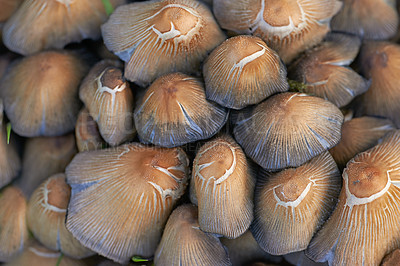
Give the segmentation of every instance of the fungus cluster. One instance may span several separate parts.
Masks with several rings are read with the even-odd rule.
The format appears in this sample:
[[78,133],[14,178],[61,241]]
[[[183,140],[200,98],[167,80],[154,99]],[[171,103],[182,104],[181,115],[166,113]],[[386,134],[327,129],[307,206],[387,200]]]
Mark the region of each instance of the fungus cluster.
[[0,265],[125,265],[135,263],[161,265],[391,265],[399,261],[400,237],[400,125],[400,95],[399,4],[392,0],[128,0],[0,0],[0,182]]

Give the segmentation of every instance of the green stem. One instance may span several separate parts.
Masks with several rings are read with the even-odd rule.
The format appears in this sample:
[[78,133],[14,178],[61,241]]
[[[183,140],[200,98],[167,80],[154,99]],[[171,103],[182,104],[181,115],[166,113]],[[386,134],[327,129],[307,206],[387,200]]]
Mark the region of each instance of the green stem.
[[8,122],[6,126],[7,136],[7,143],[8,145],[10,141],[11,131],[12,127],[10,122]]
[[102,0],[102,2],[105,8],[106,12],[107,15],[109,16],[114,10],[114,9],[110,1],[108,0]]
[[132,259],[133,262],[148,262],[149,260],[150,259],[146,259],[139,256],[133,256]]
[[58,258],[56,265],[56,266],[60,266],[61,261],[63,258],[64,254],[62,252],[61,254]]

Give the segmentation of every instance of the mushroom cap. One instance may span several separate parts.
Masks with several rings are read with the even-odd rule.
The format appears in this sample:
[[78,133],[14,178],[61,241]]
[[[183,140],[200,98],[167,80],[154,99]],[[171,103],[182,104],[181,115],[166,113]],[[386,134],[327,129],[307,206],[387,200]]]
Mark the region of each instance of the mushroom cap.
[[240,0],[233,1],[229,0],[213,0],[213,7],[214,13],[222,28],[234,31],[240,34],[251,34],[261,38],[273,49],[277,52],[285,63],[292,61],[299,53],[320,42],[329,30],[329,23],[332,16],[338,12],[341,6],[341,2],[334,0]]
[[335,206],[340,190],[340,173],[334,161],[329,152],[325,152],[296,168],[290,168],[274,173],[262,171],[258,179],[254,200],[255,204],[254,220],[251,229],[254,237],[262,249],[271,254],[276,255],[281,255],[306,249],[314,234],[329,216]]
[[5,264],[5,266],[20,266],[24,265],[35,266],[55,266],[53,265],[62,266],[85,266],[86,264],[82,261],[74,259],[68,257],[63,255],[62,253],[50,250],[39,244],[34,242],[27,247],[20,255],[11,261]]
[[79,241],[75,239],[69,231],[67,231],[65,224],[66,213],[71,192],[71,187],[65,182],[65,174],[59,173],[50,177],[34,191],[28,203],[27,218],[28,227],[39,241],[48,248],[54,250],[59,251],[68,256],[79,259],[93,255],[94,252],[82,246]]
[[298,93],[282,93],[271,97],[258,105],[253,109],[246,110],[238,114],[236,124],[233,130],[235,138],[242,147],[247,155],[264,168],[272,170],[275,169],[282,169],[289,166],[293,167],[297,167],[335,145],[339,142],[341,133],[341,126],[344,118],[339,109],[331,103],[320,98]]
[[22,2],[24,0],[0,0],[0,6],[2,7],[0,10],[0,24],[8,20],[11,16],[17,9]]
[[70,134],[59,137],[49,137],[29,138],[25,143],[23,156],[21,176],[18,178],[17,183],[26,196],[29,198],[33,191],[50,176],[57,173],[64,172],[66,167],[77,152],[74,135]]
[[[7,48],[15,52],[26,55],[49,49],[61,49],[67,44],[73,42],[78,42],[84,39],[96,39],[100,37],[100,25],[107,19],[106,10],[101,0],[81,0],[77,1],[71,0],[25,0],[19,8],[10,19],[6,22],[3,32],[3,41]],[[125,0],[110,0],[111,4],[115,7],[126,2]]]
[[244,153],[238,144],[230,136],[223,136],[208,142],[200,148],[193,162],[193,174],[191,182],[194,182],[194,190],[199,208],[199,224],[202,231],[222,235],[229,238],[237,238],[248,229],[253,219],[253,196],[255,184],[255,177],[252,171]]
[[388,42],[371,42],[365,42],[361,48],[358,65],[360,69],[360,73],[368,79],[371,79],[371,84],[367,92],[360,96],[355,106],[357,116],[367,115],[372,116],[380,116],[388,118],[393,121],[396,127],[400,127],[400,102],[397,100],[400,96],[400,79],[399,75],[400,71],[400,45]]
[[400,218],[400,190],[398,186],[400,181],[400,129],[389,133],[384,137],[381,143],[370,149],[357,155],[349,162],[343,173],[343,185],[337,206],[330,218],[312,240],[305,254],[317,262],[328,261],[329,265],[355,265],[361,262],[365,265],[378,265],[386,254],[396,248],[400,247],[400,232],[399,228]]
[[396,249],[387,255],[386,255],[382,261],[381,266],[397,266],[399,265],[400,257],[400,249],[398,248]]
[[147,90],[136,106],[134,113],[135,124],[140,140],[144,142],[166,147],[173,147],[182,145],[187,143],[209,138],[216,134],[222,127],[228,119],[228,111],[224,108],[212,102],[207,101],[203,86],[200,80],[181,73],[172,73],[159,77]]
[[93,119],[90,115],[88,110],[84,107],[80,112],[78,116],[76,125],[75,130],[75,135],[77,147],[79,152],[101,149],[106,143],[102,138],[99,131],[97,123]]
[[23,250],[28,238],[29,233],[26,224],[26,210],[27,206],[26,199],[22,192],[18,187],[10,186],[1,191],[0,198],[0,262],[7,262]]
[[336,146],[330,149],[330,152],[341,170],[344,168],[347,162],[357,154],[375,146],[382,137],[390,131],[395,129],[395,127],[391,121],[383,118],[369,117],[362,117],[354,118],[343,123],[342,128],[341,140]]
[[257,104],[269,96],[277,92],[287,91],[289,87],[286,78],[286,70],[285,66],[275,51],[271,49],[258,37],[248,36],[243,35],[230,38],[214,49],[206,60],[203,66],[203,73],[205,82],[207,98],[229,108],[240,109],[248,105]]
[[148,257],[153,255],[161,236],[163,228],[174,205],[184,192],[187,184],[188,172],[188,159],[185,153],[179,148],[170,149],[154,147],[149,147],[136,143],[130,143],[115,148],[85,152],[77,154],[66,170],[67,180],[72,189],[66,222],[67,228],[83,245],[104,256],[120,263],[127,263],[133,255]]
[[78,97],[78,87],[81,80],[84,76],[86,72],[86,66],[78,57],[71,53],[64,51],[47,51],[23,58],[12,65],[4,76],[0,88],[0,94],[4,101],[5,111],[13,126],[13,130],[18,134],[25,137],[46,136],[58,136],[73,130],[80,107],[80,103]]
[[207,6],[197,1],[187,0],[164,0],[160,1],[153,1],[137,2],[117,8],[108,21],[101,28],[105,44],[108,48],[126,62],[125,77],[129,80],[143,86],[151,82],[161,75],[173,72],[195,72],[208,53],[224,40],[225,36],[215,21],[212,14]]
[[350,103],[354,97],[363,93],[368,89],[370,83],[354,71],[348,66],[354,59],[358,53],[360,43],[360,39],[355,36],[340,34],[330,34],[326,41],[314,48],[310,49],[291,65],[289,69],[289,77],[306,85],[304,92],[316,96],[329,100],[337,106],[342,107]]
[[396,0],[361,0],[357,1],[349,0],[343,0],[343,5],[341,10],[332,18],[331,27],[333,31],[345,32],[355,34],[366,39],[387,39],[395,35],[399,24],[399,16],[396,9]]
[[298,251],[300,252],[296,252],[283,255],[283,258],[292,265],[301,266],[329,266],[327,262],[323,263],[316,262],[310,259],[306,256],[304,251]]
[[123,77],[122,66],[119,61],[106,60],[102,60],[92,68],[80,86],[79,93],[80,98],[84,103],[90,114],[97,123],[99,128],[100,133],[104,140],[112,146],[117,146],[128,140],[132,139],[136,132],[134,125],[133,118],[134,98],[128,83]]
[[174,210],[168,220],[160,243],[155,253],[154,262],[157,265],[227,265],[231,265],[228,255],[226,250],[218,238],[213,234],[202,231],[199,226],[197,208],[190,204],[180,206]]

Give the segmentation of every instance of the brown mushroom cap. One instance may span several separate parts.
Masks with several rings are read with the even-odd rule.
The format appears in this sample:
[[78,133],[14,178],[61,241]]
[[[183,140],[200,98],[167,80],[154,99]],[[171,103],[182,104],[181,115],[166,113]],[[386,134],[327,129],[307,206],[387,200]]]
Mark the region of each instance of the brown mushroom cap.
[[23,250],[28,238],[28,229],[26,225],[26,210],[27,206],[26,199],[22,192],[18,187],[10,186],[1,191],[0,198],[0,262],[7,262]]
[[0,23],[7,21],[7,20],[17,9],[22,2],[24,0],[0,0],[0,7],[1,5],[0,14]]
[[314,157],[337,144],[339,142],[341,133],[340,131],[343,120],[343,116],[339,109],[331,103],[320,98],[298,93],[282,93],[271,97],[258,105],[252,110],[246,110],[240,113],[233,130],[235,138],[242,147],[247,155],[264,168],[269,169],[282,169],[289,166],[294,167],[299,166]]
[[361,48],[359,59],[359,65],[361,74],[365,76],[367,79],[371,79],[371,84],[367,92],[360,96],[356,104],[356,115],[359,116],[365,115],[374,116],[380,116],[388,118],[393,121],[396,127],[400,127],[400,101],[396,100],[400,97],[400,45],[388,42],[365,42]]
[[254,237],[262,249],[271,254],[276,255],[281,255],[306,249],[314,234],[329,216],[336,204],[336,201],[340,191],[340,173],[334,161],[328,151],[312,159],[306,163],[296,168],[289,168],[279,172],[272,173],[263,171],[258,179],[255,195],[255,217],[251,229]]
[[[73,42],[78,42],[84,39],[96,39],[100,37],[100,25],[107,19],[106,10],[101,0],[81,0],[77,1],[71,0],[25,0],[14,15],[9,19],[5,25],[3,33],[3,43],[12,51],[25,55],[32,54],[43,50],[55,48],[59,49],[63,48],[66,44]],[[125,0],[109,0],[113,7],[115,7],[126,2]]]
[[61,173],[50,177],[35,190],[28,203],[27,218],[28,227],[39,241],[48,248],[54,250],[59,251],[68,256],[79,259],[93,255],[94,252],[82,246],[72,235],[66,228],[65,223],[66,213],[71,192],[71,187],[65,182],[65,174]]
[[306,252],[307,256],[318,262],[327,261],[331,265],[358,265],[361,261],[365,265],[378,265],[386,254],[392,250],[400,247],[400,209],[399,205],[400,197],[400,190],[398,186],[400,181],[400,129],[389,133],[383,138],[382,142],[371,149],[359,154],[350,161],[343,173],[343,187],[339,197],[338,205],[330,218],[312,240]]
[[158,1],[137,2],[117,8],[108,21],[102,27],[103,38],[107,48],[113,52],[126,62],[125,77],[129,80],[143,86],[151,82],[161,75],[173,72],[195,72],[208,53],[223,41],[225,37],[217,24],[208,8],[203,4],[197,1],[179,0],[164,0]]
[[398,266],[400,261],[400,249],[398,248],[396,249],[387,255],[386,255],[382,261],[381,266]]
[[204,232],[200,229],[198,221],[197,208],[189,204],[178,206],[172,213],[168,220],[160,243],[155,253],[154,262],[157,265],[164,265],[166,266],[173,265],[231,265],[227,252],[216,235]]
[[122,67],[119,61],[106,60],[102,60],[93,67],[80,86],[79,93],[80,98],[84,103],[90,114],[97,123],[102,137],[108,143],[112,146],[117,146],[124,142],[133,138],[136,131],[134,126],[133,117],[134,100],[132,92],[127,81],[123,78]]
[[205,81],[207,98],[229,108],[240,109],[248,105],[256,104],[274,93],[279,92],[287,91],[289,87],[286,78],[286,68],[275,51],[271,49],[260,39],[256,37],[243,35],[230,38],[214,49],[203,65],[203,72]]
[[140,140],[144,142],[166,147],[174,147],[199,140],[209,138],[216,134],[222,127],[228,118],[228,111],[224,108],[212,102],[207,101],[202,83],[197,79],[181,73],[173,73],[162,76],[152,83],[138,103],[134,112],[135,124]]
[[90,115],[87,109],[83,108],[80,112],[78,116],[77,121],[75,128],[75,135],[77,147],[79,152],[86,151],[95,150],[103,148],[106,144],[102,138],[99,131],[97,124]]
[[390,131],[395,129],[395,127],[391,121],[387,119],[371,117],[364,117],[354,118],[343,123],[341,138],[340,142],[334,147],[329,150],[341,170],[344,168],[347,162],[357,154],[371,148],[379,142],[377,141]]
[[337,13],[341,6],[340,2],[336,0],[264,0],[260,1],[250,0],[240,0],[236,1],[226,0],[213,0],[213,7],[214,13],[222,28],[234,31],[240,34],[251,34],[260,37],[266,42],[268,46],[277,51],[277,52],[286,64],[296,57],[299,53],[320,42],[329,30],[329,22],[333,15]]
[[230,136],[223,136],[208,142],[200,148],[193,163],[193,174],[191,182],[194,182],[194,190],[199,208],[199,224],[202,231],[214,233],[230,238],[237,238],[248,229],[253,219],[253,195],[255,183],[255,178],[244,153],[238,144]]
[[4,76],[0,88],[0,94],[3,99],[6,113],[12,124],[14,131],[19,135],[28,137],[43,136],[56,136],[61,135],[73,130],[80,107],[80,103],[78,97],[78,87],[81,80],[84,76],[86,72],[86,66],[78,57],[71,53],[64,51],[48,51],[26,57],[16,62],[12,65]]
[[395,35],[399,24],[399,16],[396,9],[396,0],[360,0],[356,1],[350,0],[343,0],[343,6],[339,13],[332,18],[331,25],[333,31],[338,31],[356,34],[365,39],[387,39]]
[[133,143],[120,146],[116,148],[85,152],[77,154],[66,170],[67,181],[72,188],[66,223],[68,230],[85,246],[104,256],[120,263],[125,263],[134,255],[149,257],[153,255],[161,236],[163,228],[174,205],[184,192],[187,184],[188,172],[188,159],[185,153],[179,148],[170,149],[145,146],[137,143]]

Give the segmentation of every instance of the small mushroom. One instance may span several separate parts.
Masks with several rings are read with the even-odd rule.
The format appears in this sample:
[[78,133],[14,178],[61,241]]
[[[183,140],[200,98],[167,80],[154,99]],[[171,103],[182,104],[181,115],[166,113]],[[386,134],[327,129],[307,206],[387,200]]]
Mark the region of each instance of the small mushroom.
[[301,52],[319,43],[330,29],[329,23],[333,15],[337,13],[341,6],[341,2],[337,0],[281,0],[277,1],[265,0],[242,0],[238,1],[226,0],[213,0],[213,7],[214,13],[222,28],[230,30],[240,34],[251,34],[259,37],[265,41],[270,48],[274,49],[278,53],[285,63],[289,63]]
[[399,16],[396,9],[396,0],[343,0],[343,5],[341,10],[332,18],[331,27],[333,31],[345,32],[355,34],[363,38],[379,40],[388,39],[396,34],[399,22]]
[[258,179],[255,194],[255,201],[254,219],[251,230],[255,239],[262,249],[271,254],[276,255],[282,255],[306,249],[312,237],[329,216],[335,207],[340,190],[340,173],[334,161],[329,152],[325,152],[320,155],[312,159],[308,162],[296,168],[290,168],[277,172],[272,172],[262,171]]
[[199,223],[201,230],[231,238],[236,238],[243,234],[249,227],[253,219],[253,196],[255,184],[255,177],[243,151],[237,143],[230,136],[223,136],[208,142],[200,148],[193,163],[193,175],[191,180],[194,184],[194,191],[196,195],[199,211]]
[[25,245],[28,239],[28,229],[26,223],[26,210],[27,206],[26,199],[21,190],[15,186],[10,186],[1,191],[0,196],[0,262],[7,262],[23,251]]
[[135,109],[134,116],[135,124],[140,140],[145,143],[151,143],[165,147],[174,147],[199,140],[209,138],[216,134],[222,127],[228,119],[228,111],[224,108],[212,102],[207,101],[204,90],[203,85],[200,80],[181,73],[173,73],[162,76],[152,83],[138,102]]
[[168,220],[160,243],[156,251],[154,259],[155,265],[163,265],[167,266],[174,265],[231,265],[227,252],[218,238],[213,234],[202,231],[199,226],[197,208],[189,204],[180,206],[174,210]]
[[77,147],[79,152],[86,151],[95,150],[103,148],[107,144],[102,138],[99,131],[97,124],[90,115],[87,109],[83,108],[80,112],[78,116],[76,125],[75,130],[75,135]]
[[80,103],[78,97],[78,86],[86,72],[86,65],[75,55],[66,51],[48,51],[29,56],[19,60],[12,65],[4,76],[0,88],[0,94],[4,101],[5,111],[12,124],[14,131],[18,134],[25,137],[46,136],[58,136],[69,132],[73,130],[80,107]]
[[59,251],[67,256],[79,259],[87,257],[94,254],[94,252],[82,246],[79,241],[74,238],[70,232],[66,230],[65,221],[67,208],[71,193],[71,189],[65,180],[65,174],[59,173],[50,177],[35,190],[28,202],[27,217],[28,226],[37,240],[38,240],[49,249]]
[[331,103],[320,98],[298,93],[282,93],[269,98],[252,109],[249,109],[239,113],[233,130],[235,138],[242,147],[247,155],[264,168],[271,170],[282,169],[288,167],[297,167],[328,149],[334,146],[339,142],[341,134],[341,127],[344,119],[342,114],[338,108]]
[[136,131],[134,127],[133,116],[134,101],[132,92],[127,81],[123,78],[123,74],[121,68],[122,66],[119,61],[106,60],[102,60],[93,67],[80,86],[79,93],[80,98],[84,103],[90,114],[97,123],[99,128],[100,133],[104,140],[112,146],[117,146],[128,140],[132,139]]
[[137,143],[132,143],[113,148],[86,152],[77,154],[66,170],[67,182],[71,187],[71,197],[68,209],[66,223],[67,228],[83,245],[108,258],[120,263],[127,263],[134,254],[143,257],[152,257],[161,237],[162,231],[175,203],[183,194],[187,185],[188,173],[188,159],[185,153],[179,148],[170,149],[145,146]]
[[318,262],[328,261],[329,265],[377,265],[381,262],[384,256],[394,249],[400,247],[400,225],[400,190],[399,186],[400,178],[400,130],[396,130],[386,134],[381,143],[370,149],[357,155],[350,161],[343,173],[343,185],[337,206],[330,218],[312,240],[306,252],[307,256]]
[[[84,39],[98,39],[100,36],[100,26],[107,18],[106,10],[101,0],[25,0],[19,8],[5,24],[3,34],[3,42],[10,50],[24,55],[32,54],[43,50],[55,48],[60,49],[69,43],[78,42]],[[110,0],[111,5],[115,7],[126,2],[125,0]]]
[[286,78],[286,69],[276,52],[267,46],[261,39],[256,37],[243,35],[230,38],[214,49],[210,55],[206,60],[203,67],[203,71],[206,89],[206,94],[208,99],[216,102],[223,106],[235,109],[239,109],[252,104],[256,104],[273,94],[279,92],[287,91],[289,87]]
[[225,37],[213,17],[207,6],[198,1],[176,0],[163,0],[161,1],[152,1],[138,2],[118,7],[107,22],[101,27],[104,42],[108,49],[116,54],[125,62],[125,78],[142,86],[147,85],[161,75],[173,72],[183,72],[194,73],[210,51],[224,41]]

